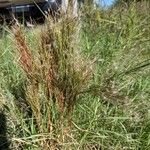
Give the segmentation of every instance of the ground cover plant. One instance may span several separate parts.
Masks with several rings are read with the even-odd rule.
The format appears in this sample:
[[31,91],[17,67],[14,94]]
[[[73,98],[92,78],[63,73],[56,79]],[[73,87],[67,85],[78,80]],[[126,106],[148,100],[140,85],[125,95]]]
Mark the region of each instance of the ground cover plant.
[[5,28],[2,32],[2,36],[0,40],[0,149],[33,150],[47,150],[52,149],[73,150],[123,150],[137,149],[146,150],[150,150],[150,65],[150,16],[148,12],[147,5],[139,8],[139,4],[133,2],[129,7],[121,6],[116,7],[106,10],[95,8],[89,4],[83,7],[78,18],[70,15],[70,11],[68,8],[68,15],[62,14],[56,21],[54,18],[48,17],[45,25],[35,27],[33,30],[18,26],[12,27],[12,30]]

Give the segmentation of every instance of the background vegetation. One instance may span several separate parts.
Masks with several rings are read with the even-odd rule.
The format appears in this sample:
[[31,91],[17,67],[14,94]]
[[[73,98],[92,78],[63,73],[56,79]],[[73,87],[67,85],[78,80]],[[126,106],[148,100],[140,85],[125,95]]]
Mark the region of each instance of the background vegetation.
[[80,150],[98,150],[102,149],[119,150],[140,150],[150,150],[150,144],[150,66],[150,16],[148,12],[149,8],[147,4],[143,6],[133,2],[129,7],[121,5],[105,10],[101,10],[89,5],[82,7],[80,18],[72,18],[68,11],[68,15],[60,14],[62,15],[57,21],[49,16],[44,26],[38,26],[34,29],[28,29],[18,26],[13,27],[11,31],[5,27],[1,34],[0,45],[0,137],[0,149],[33,150],[47,149]]

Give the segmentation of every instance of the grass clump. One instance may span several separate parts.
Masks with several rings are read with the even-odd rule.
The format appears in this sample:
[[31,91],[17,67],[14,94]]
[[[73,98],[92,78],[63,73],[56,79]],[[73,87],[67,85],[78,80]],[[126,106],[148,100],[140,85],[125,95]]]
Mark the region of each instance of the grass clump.
[[67,149],[84,149],[88,150],[95,149],[112,149],[116,150],[121,149],[137,149],[148,150],[150,146],[149,129],[150,122],[149,109],[150,105],[149,96],[150,85],[149,74],[149,52],[150,48],[149,41],[149,21],[150,17],[146,10],[140,13],[135,2],[128,7],[119,6],[105,10],[95,8],[91,6],[83,7],[81,15],[77,18],[73,17],[69,14],[61,14],[57,20],[48,16],[46,23],[42,26],[37,28],[30,33],[31,30],[23,29],[19,26],[13,27],[13,36],[7,35],[0,40],[1,71],[0,76],[0,81],[2,92],[2,98],[6,101],[3,106],[3,113],[7,119],[7,128],[5,136],[11,141],[10,149]]
[[[79,95],[87,85],[92,76],[92,63],[88,62],[80,57],[79,44],[74,39],[77,31],[78,21],[74,18],[69,15],[64,15],[60,20],[56,22],[51,18],[47,18],[47,23],[44,25],[38,38],[38,49],[32,53],[29,47],[24,34],[22,31],[21,27],[15,26],[13,30],[17,48],[19,56],[20,65],[26,76],[26,83],[24,88],[25,96],[24,100],[26,105],[30,108],[30,113],[28,117],[33,117],[33,126],[38,134],[47,134],[48,137],[41,141],[39,138],[39,142],[35,142],[42,148],[47,149],[53,149],[58,147],[60,143],[66,141],[66,137],[64,131],[67,126],[69,132],[71,125],[72,115],[77,99]],[[49,137],[50,135],[53,137]]]

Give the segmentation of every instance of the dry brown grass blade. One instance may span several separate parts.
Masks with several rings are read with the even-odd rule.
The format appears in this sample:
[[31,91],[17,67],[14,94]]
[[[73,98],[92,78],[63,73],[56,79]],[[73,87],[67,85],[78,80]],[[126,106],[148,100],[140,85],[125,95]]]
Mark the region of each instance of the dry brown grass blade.
[[20,60],[21,66],[24,71],[29,75],[31,74],[32,70],[32,57],[30,51],[30,50],[27,43],[26,44],[26,40],[21,28],[22,27],[20,27],[16,25],[15,27],[14,25],[13,31],[15,38],[17,46],[18,52],[19,50]]
[[29,48],[22,30],[20,26],[15,26],[13,29],[14,36],[16,41],[17,49],[19,53],[20,57],[20,63],[21,67],[24,71],[26,74],[28,78],[28,83],[29,81],[26,91],[26,99],[28,103],[31,108],[34,115],[36,119],[37,125],[41,133],[41,110],[39,96],[39,84],[37,78],[37,72],[38,68],[36,66],[34,59],[31,54],[31,52]]

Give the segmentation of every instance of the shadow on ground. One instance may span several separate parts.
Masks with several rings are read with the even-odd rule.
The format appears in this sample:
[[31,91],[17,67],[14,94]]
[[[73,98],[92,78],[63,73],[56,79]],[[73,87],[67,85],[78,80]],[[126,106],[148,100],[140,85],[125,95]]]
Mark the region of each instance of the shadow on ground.
[[9,150],[9,142],[7,138],[7,133],[6,135],[7,131],[6,118],[6,117],[3,111],[2,113],[0,110],[0,150]]

